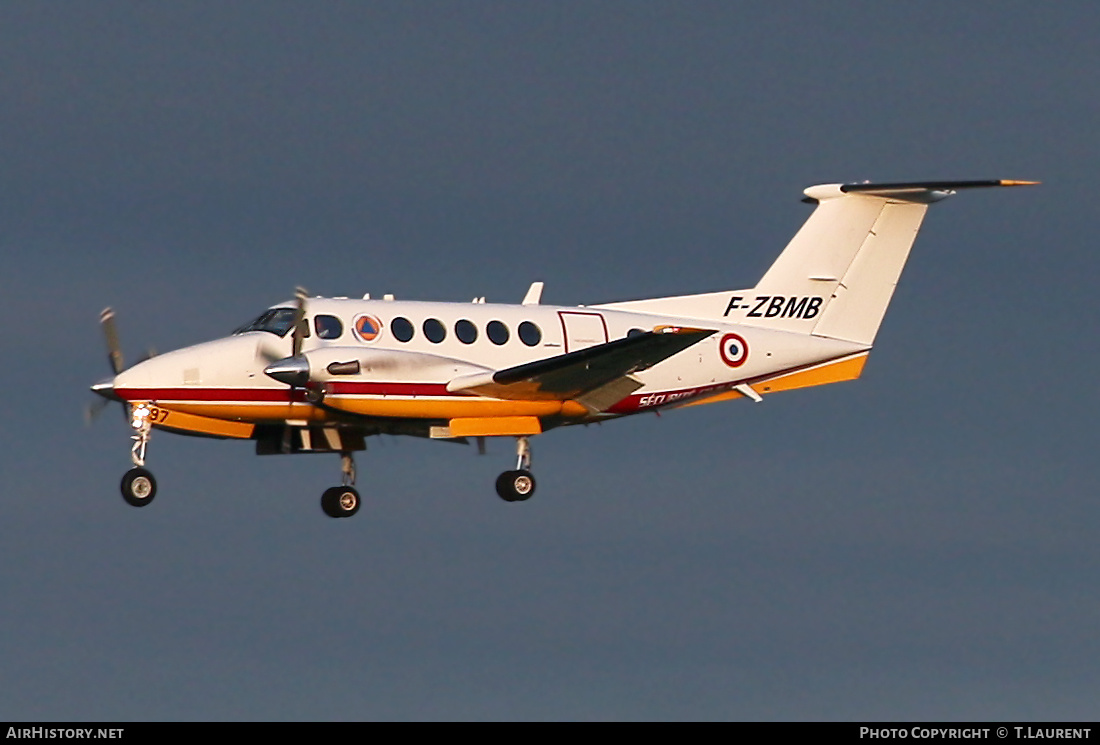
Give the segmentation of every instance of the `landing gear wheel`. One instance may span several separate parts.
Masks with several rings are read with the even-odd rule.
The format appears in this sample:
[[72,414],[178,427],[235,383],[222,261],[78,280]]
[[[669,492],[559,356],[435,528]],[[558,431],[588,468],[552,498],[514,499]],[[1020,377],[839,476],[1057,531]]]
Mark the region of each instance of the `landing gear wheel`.
[[150,503],[155,498],[157,487],[155,479],[150,471],[140,467],[136,467],[125,473],[120,485],[123,498],[129,504],[136,507],[141,507]]
[[534,495],[536,483],[532,473],[527,470],[517,470],[503,472],[496,480],[496,491],[502,499],[509,502],[525,501]]
[[328,488],[322,495],[321,504],[323,510],[328,517],[339,518],[350,517],[357,513],[361,504],[361,500],[357,490],[349,486]]

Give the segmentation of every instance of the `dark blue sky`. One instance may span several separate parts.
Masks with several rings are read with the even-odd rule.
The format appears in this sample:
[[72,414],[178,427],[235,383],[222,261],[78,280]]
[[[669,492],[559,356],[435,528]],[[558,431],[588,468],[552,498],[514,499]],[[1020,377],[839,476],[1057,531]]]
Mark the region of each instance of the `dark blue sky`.
[[[1100,688],[1096,459],[1095,158],[1100,111],[1100,9],[1088,2],[851,3],[25,3],[0,7],[0,293],[7,311],[0,554],[0,719],[1096,719]],[[358,458],[365,508],[351,521],[325,519],[316,502],[340,474],[336,457],[256,458],[249,445],[154,435],[148,459],[161,484],[157,503],[139,512],[122,503],[116,483],[129,463],[129,430],[112,410],[88,430],[80,420],[89,384],[108,373],[96,314],[114,305],[128,359],[222,335],[302,285],[326,295],[392,292],[405,299],[519,301],[531,280],[546,280],[545,302],[571,304],[752,286],[808,214],[800,190],[814,182],[929,179],[1040,178],[1041,188],[963,194],[932,208],[860,382],[553,432],[534,441],[539,493],[529,504],[501,503],[491,482],[513,460],[511,444],[492,442],[488,456],[444,444],[385,439]]]

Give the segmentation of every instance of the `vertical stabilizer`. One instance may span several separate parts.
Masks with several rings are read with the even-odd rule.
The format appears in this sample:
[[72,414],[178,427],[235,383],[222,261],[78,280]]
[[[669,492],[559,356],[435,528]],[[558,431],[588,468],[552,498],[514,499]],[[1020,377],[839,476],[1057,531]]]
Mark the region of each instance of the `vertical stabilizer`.
[[807,201],[816,202],[818,207],[757,285],[739,301],[730,303],[742,323],[834,338],[870,346],[874,340],[929,205],[952,195],[959,189],[983,187],[1029,185],[1036,182],[1012,181],[958,181],[880,184],[836,184],[811,187],[805,191]]
[[806,195],[819,205],[754,289],[731,309],[742,312],[741,322],[770,328],[828,336],[866,344],[872,343],[930,201],[893,198],[878,194],[847,194],[839,184],[807,188]]
[[885,202],[874,224],[834,289],[813,331],[815,335],[826,336],[870,345],[874,340],[922,222],[928,206],[923,204]]
[[754,288],[608,304],[596,307],[715,320],[840,339],[870,346],[876,335],[929,205],[955,194],[956,190],[983,187],[1031,185],[1038,182],[992,180],[859,184],[824,184],[805,189],[806,200],[818,206]]

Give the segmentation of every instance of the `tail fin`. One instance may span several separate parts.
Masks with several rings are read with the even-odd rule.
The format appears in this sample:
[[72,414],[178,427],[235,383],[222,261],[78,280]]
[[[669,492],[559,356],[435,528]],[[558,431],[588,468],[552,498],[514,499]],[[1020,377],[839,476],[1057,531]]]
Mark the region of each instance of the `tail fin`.
[[948,193],[914,189],[901,199],[889,192],[846,192],[842,185],[826,185],[808,188],[804,193],[819,205],[750,294],[729,313],[746,324],[833,337],[871,345],[933,196],[947,197]]
[[1038,182],[996,180],[875,184],[832,184],[807,188],[805,201],[819,205],[754,289],[612,304],[604,307],[714,319],[835,338],[870,345],[875,337],[928,206],[966,188],[1025,185]]

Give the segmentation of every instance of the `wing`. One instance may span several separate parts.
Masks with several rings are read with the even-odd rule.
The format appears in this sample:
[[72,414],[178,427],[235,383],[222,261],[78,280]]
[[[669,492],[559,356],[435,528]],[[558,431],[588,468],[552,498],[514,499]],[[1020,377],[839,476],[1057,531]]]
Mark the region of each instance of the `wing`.
[[714,330],[669,326],[634,336],[501,370],[460,376],[449,382],[446,388],[453,392],[466,392],[506,400],[578,400],[594,411],[602,411],[643,385],[631,375],[650,367],[714,334]]

